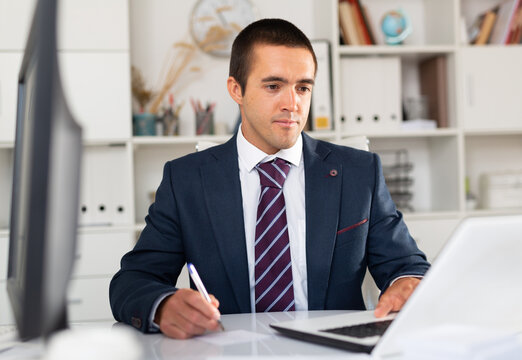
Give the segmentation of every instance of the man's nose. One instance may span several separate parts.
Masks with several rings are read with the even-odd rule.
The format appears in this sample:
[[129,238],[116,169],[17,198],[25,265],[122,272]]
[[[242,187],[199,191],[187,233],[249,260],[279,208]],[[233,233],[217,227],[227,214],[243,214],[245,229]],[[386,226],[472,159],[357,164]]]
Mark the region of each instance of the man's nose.
[[282,109],[291,112],[297,112],[298,110],[298,96],[295,90],[296,89],[289,89],[284,93],[281,105]]

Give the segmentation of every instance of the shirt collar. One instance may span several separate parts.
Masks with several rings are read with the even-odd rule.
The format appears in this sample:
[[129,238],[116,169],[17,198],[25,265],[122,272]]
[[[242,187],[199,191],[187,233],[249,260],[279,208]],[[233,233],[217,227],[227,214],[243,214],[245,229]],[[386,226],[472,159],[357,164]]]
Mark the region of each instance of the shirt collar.
[[268,155],[246,140],[242,133],[241,126],[239,126],[237,137],[237,145],[239,160],[246,168],[249,172],[253,170],[258,163],[270,161],[277,157],[283,159],[297,167],[300,165],[302,158],[302,135],[298,136],[296,143],[291,147],[287,149],[281,149],[276,154]]

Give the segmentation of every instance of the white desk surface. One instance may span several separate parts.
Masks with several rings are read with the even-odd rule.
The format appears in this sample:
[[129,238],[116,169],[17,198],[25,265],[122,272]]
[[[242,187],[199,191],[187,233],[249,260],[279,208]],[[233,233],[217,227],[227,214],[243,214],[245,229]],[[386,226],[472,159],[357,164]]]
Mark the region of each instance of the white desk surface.
[[[294,359],[370,359],[370,355],[353,353],[339,349],[315,344],[284,337],[271,328],[268,324],[283,321],[343,313],[346,311],[312,311],[301,312],[222,315],[222,321],[226,331],[222,333],[213,333],[187,340],[173,340],[161,334],[142,334],[130,326],[112,321],[76,323],[71,324],[72,329],[62,333],[62,335],[69,336],[67,346],[63,346],[64,342],[54,342],[62,345],[60,349],[66,349],[58,358],[52,350],[52,340],[50,347],[40,340],[27,343],[21,343],[9,349],[3,348],[0,341],[0,360],[32,359],[37,360],[64,360],[77,359],[85,360],[156,360],[179,359],[243,359],[248,358],[276,360],[290,357]],[[521,347],[516,349],[518,355],[522,346],[521,342]],[[120,336],[124,333],[124,342]],[[127,350],[124,356],[122,349]],[[59,332],[56,339],[60,339]],[[92,334],[96,335],[93,339]]]
[[[210,340],[204,336],[187,340],[178,340],[170,339],[162,335],[141,335],[140,338],[145,348],[146,359],[178,359],[187,357],[193,359],[205,359],[234,357],[238,358],[253,357],[269,357],[273,359],[277,357],[306,357],[306,359],[339,357],[348,358],[352,355],[356,358],[361,358],[361,354],[355,354],[343,350],[292,339],[281,335],[268,325],[272,323],[300,318],[319,316],[329,314],[342,313],[339,311],[315,311],[310,312],[298,312],[276,313],[245,314],[223,315],[222,322],[227,332],[233,335],[237,334],[237,338],[245,336],[242,340],[247,340],[232,344],[208,342]],[[227,334],[223,333],[210,336],[215,337]],[[248,340],[249,334],[245,331],[251,332],[252,338]],[[369,358],[365,354],[362,358]]]
[[[270,323],[295,319],[328,315],[346,312],[344,311],[312,311],[308,312],[300,312],[222,315],[222,322],[226,330],[225,333],[205,335],[187,340],[177,340],[168,338],[161,334],[143,334],[133,329],[133,332],[143,348],[143,359],[165,360],[170,359],[225,359],[229,358],[240,359],[250,357],[261,359],[268,358],[272,360],[289,357],[310,359],[329,359],[333,358],[354,359],[369,359],[369,355],[352,353],[343,350],[292,339],[281,335],[269,327]],[[97,322],[75,323],[71,324],[72,330],[108,329],[113,328],[130,327],[122,323],[109,322]],[[37,359],[41,357],[34,357],[36,350],[25,345],[21,351],[7,351],[0,354],[0,358],[13,359],[22,359],[25,352],[32,359]],[[39,352],[45,352],[45,347],[38,345]],[[98,356],[97,360],[104,360]]]

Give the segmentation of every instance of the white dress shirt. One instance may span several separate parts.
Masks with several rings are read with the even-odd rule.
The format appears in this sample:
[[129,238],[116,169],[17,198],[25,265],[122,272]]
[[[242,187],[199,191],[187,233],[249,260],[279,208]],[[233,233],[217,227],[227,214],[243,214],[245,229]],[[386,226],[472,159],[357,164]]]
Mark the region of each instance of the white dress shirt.
[[251,311],[255,313],[255,253],[254,249],[258,202],[261,190],[259,176],[255,166],[259,163],[270,161],[277,157],[285,160],[291,163],[291,168],[283,187],[286,209],[290,246],[294,294],[295,310],[308,310],[307,291],[306,242],[306,230],[305,187],[304,164],[302,154],[302,139],[300,135],[295,145],[288,149],[283,149],[273,155],[268,155],[247,141],[239,128],[237,139],[238,158],[243,206],[244,221],[250,286]]

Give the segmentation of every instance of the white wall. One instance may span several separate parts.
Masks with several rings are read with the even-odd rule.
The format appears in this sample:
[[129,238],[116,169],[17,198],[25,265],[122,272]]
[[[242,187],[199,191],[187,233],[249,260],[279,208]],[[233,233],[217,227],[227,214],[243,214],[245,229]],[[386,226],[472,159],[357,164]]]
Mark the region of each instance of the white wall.
[[[189,18],[193,7],[197,1],[193,0],[176,1],[168,0],[130,0],[130,30],[131,64],[140,69],[149,85],[158,89],[164,81],[159,78],[165,60],[173,43],[181,41],[192,42],[189,33]],[[229,59],[212,57],[202,52],[198,52],[196,59],[189,65],[201,67],[202,71],[198,73],[184,73],[185,79],[191,80],[188,84],[180,89],[177,85],[173,86],[173,92],[176,99],[185,100],[185,104],[181,112],[180,135],[193,135],[195,131],[193,111],[189,105],[189,97],[199,99],[203,102],[212,101],[217,102],[215,113],[215,122],[225,122],[231,130],[239,114],[239,109],[229,96],[226,87]],[[300,2],[299,10],[295,8],[295,2],[289,2],[277,0],[258,0],[253,1],[258,11],[258,18],[271,17],[279,17],[291,21],[313,39],[315,31],[314,26],[309,19],[313,19],[313,0],[304,0]]]

